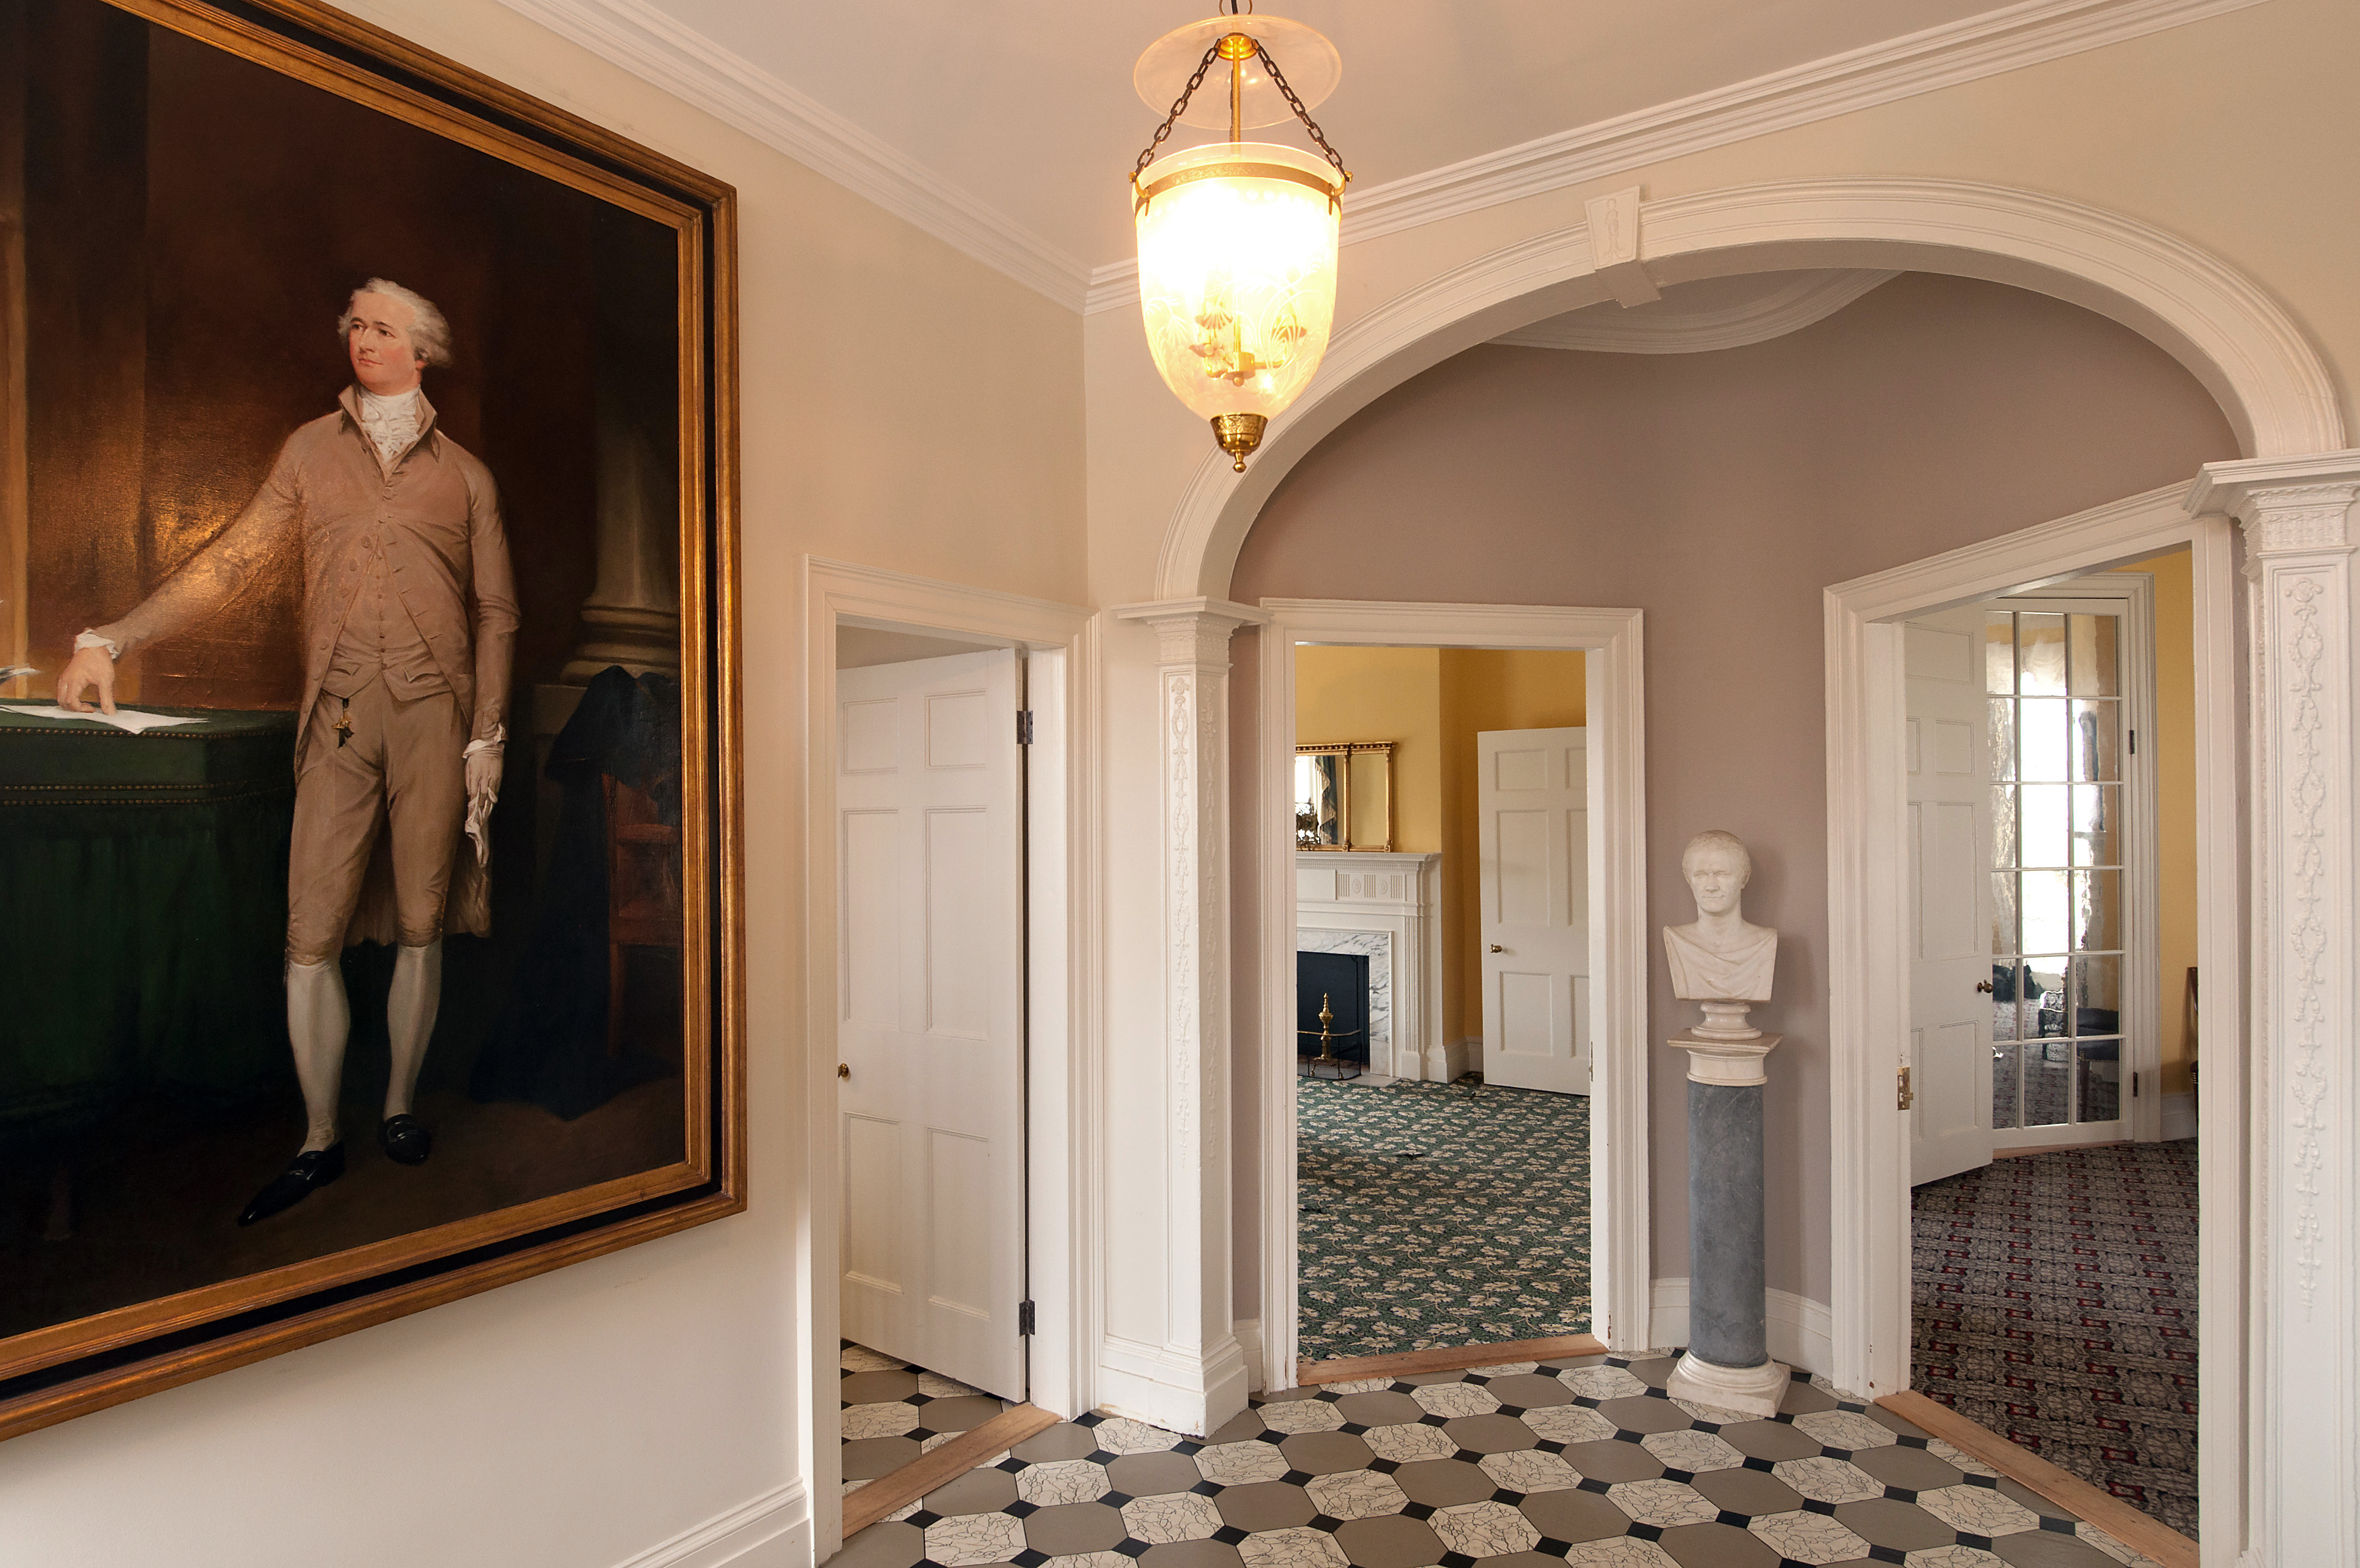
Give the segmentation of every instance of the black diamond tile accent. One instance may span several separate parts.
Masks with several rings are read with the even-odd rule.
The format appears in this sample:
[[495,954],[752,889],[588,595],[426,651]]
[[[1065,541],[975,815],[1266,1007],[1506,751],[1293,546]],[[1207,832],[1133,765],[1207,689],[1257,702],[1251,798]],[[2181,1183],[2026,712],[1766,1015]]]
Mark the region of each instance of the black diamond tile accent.
[[1535,1450],[1560,1455],[1568,1444],[1562,1442],[1548,1440],[1541,1440],[1535,1444]]
[[1220,1484],[1205,1479],[1188,1488],[1189,1492],[1197,1495],[1209,1497],[1218,1495],[1223,1488]]
[[1836,1505],[1816,1499],[1808,1499],[1804,1502],[1802,1511],[1815,1513],[1833,1517]]
[[1022,1519],[1038,1510],[1040,1506],[1020,1498],[1008,1504],[1002,1511],[1012,1517]]
[[1502,1489],[1493,1492],[1490,1500],[1513,1507],[1521,1504],[1524,1500],[1526,1494],[1520,1492]]
[[1028,1547],[1013,1556],[1010,1561],[1020,1568],[1038,1568],[1049,1560],[1049,1553]]
[[1692,1421],[1693,1430],[1710,1434],[1717,1434],[1721,1429],[1720,1423],[1710,1422],[1699,1419]]
[[1988,1552],[1993,1548],[1993,1538],[1981,1535],[1961,1532],[1958,1537],[1958,1543]]
[[1472,1568],[1477,1559],[1468,1554],[1453,1552],[1444,1553],[1440,1561],[1444,1568]]
[[1653,1542],[1659,1540],[1664,1532],[1661,1527],[1639,1523],[1633,1523],[1625,1533],[1630,1536]]
[[1868,1560],[1880,1563],[1907,1564],[1907,1555],[1899,1549],[1880,1545],[1871,1547]]
[[2075,1520],[2044,1515],[2040,1519],[2038,1529],[2047,1531],[2070,1535],[2076,1534]]
[[922,1509],[908,1516],[906,1521],[918,1527],[922,1530],[939,1520],[942,1516]]
[[1245,1539],[1249,1532],[1233,1526],[1225,1526],[1215,1531],[1211,1539],[1227,1544],[1235,1545]]
[[1200,1452],[1206,1445],[1201,1443],[1194,1441],[1184,1441],[1175,1444],[1170,1452],[1185,1455],[1193,1455]]
[[1437,1510],[1434,1506],[1411,1501],[1400,1510],[1401,1516],[1421,1520],[1430,1518]]
[[1333,1534],[1344,1521],[1321,1514],[1314,1517],[1309,1523],[1309,1527],[1323,1533]]
[[1774,1469],[1774,1461],[1754,1456],[1748,1456],[1743,1460],[1742,1467],[1750,1470],[1767,1473]]
[[1298,1487],[1303,1486],[1315,1477],[1309,1473],[1290,1469],[1279,1478],[1284,1484]]
[[1987,1489],[1997,1490],[1998,1477],[1969,1474],[1965,1478],[1964,1484]]
[[1426,1424],[1435,1426],[1441,1426],[1446,1424],[1450,1418],[1433,1413],[1428,1413],[1420,1418],[1419,1424]]
[[1151,1543],[1132,1538],[1127,1538],[1122,1541],[1118,1543],[1112,1550],[1129,1558],[1136,1559],[1143,1554],[1149,1548]]
[[1132,1496],[1110,1489],[1097,1500],[1109,1507],[1120,1508],[1133,1500]]
[[1750,1525],[1752,1516],[1723,1508],[1717,1516],[1717,1522],[1743,1530]]
[[1897,1445],[1920,1449],[1928,1448],[1931,1439],[1926,1437],[1896,1434],[1896,1441]]
[[922,1444],[929,1439],[939,1434],[930,1429],[924,1428],[923,1423],[902,1435]]
[[1853,1451],[1839,1449],[1832,1447],[1823,1447],[1821,1453],[1824,1456],[1848,1462],[1852,1456]]
[[1618,1429],[1613,1435],[1613,1441],[1641,1445],[1644,1434],[1633,1431]]
[[1345,1421],[1337,1430],[1348,1434],[1358,1435],[1362,1434],[1371,1429],[1365,1424]]
[[1866,1409],[1865,1404],[1839,1400],[1837,1406],[1840,1410],[1853,1413],[1864,1413]]
[[1884,1496],[1888,1499],[1915,1504],[1918,1495],[1917,1490],[1889,1486],[1885,1490]]
[[1256,1434],[1255,1440],[1275,1445],[1281,1443],[1289,1434],[1267,1429]]
[[1664,1478],[1684,1485],[1692,1484],[1694,1477],[1694,1473],[1686,1472],[1666,1468]]
[[1372,1459],[1368,1467],[1372,1471],[1384,1474],[1391,1474],[1399,1468],[1399,1462],[1384,1458]]
[[1572,1543],[1544,1537],[1540,1540],[1533,1550],[1539,1553],[1562,1559],[1568,1555]]
[[1018,1458],[1011,1454],[1008,1458],[1004,1459],[995,1467],[1009,1474],[1017,1474],[1028,1467],[1029,1462]]
[[1595,1410],[1601,1406],[1602,1400],[1594,1397],[1577,1395],[1571,1401],[1575,1406]]
[[1597,1478],[1585,1476],[1578,1485],[1576,1489],[1592,1492],[1601,1495],[1606,1494],[1609,1489],[1609,1484]]
[[1095,1449],[1090,1453],[1083,1457],[1087,1460],[1103,1466],[1122,1456],[1111,1451]]

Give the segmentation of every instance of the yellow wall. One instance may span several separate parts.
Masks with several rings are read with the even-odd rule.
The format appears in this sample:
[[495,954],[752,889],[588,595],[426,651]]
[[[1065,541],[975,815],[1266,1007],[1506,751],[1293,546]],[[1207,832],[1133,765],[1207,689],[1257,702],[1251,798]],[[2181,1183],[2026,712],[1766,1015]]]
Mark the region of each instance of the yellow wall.
[[2153,757],[2156,768],[2159,928],[2158,1010],[2164,1094],[2190,1093],[2190,1047],[2185,1029],[2187,973],[2197,963],[2195,772],[2195,712],[2192,654],[2192,571],[2191,555],[2183,550],[2118,569],[2153,573],[2156,700]]
[[1395,849],[1406,853],[1440,853],[1443,1027],[1446,1041],[1480,1034],[1482,1018],[1469,978],[1478,973],[1480,937],[1475,735],[1482,730],[1576,726],[1585,722],[1583,655],[1578,652],[1298,646],[1296,657],[1296,744],[1303,745],[1360,741],[1394,741]]

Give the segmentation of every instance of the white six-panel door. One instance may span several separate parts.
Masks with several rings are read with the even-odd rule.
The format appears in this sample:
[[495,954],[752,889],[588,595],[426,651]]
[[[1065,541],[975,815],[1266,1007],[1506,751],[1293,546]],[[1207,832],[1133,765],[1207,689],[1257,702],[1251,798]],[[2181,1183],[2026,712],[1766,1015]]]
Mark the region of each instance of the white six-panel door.
[[1483,1053],[1486,1083],[1585,1094],[1591,1090],[1586,729],[1561,728],[1479,732],[1477,736]]
[[1983,613],[1972,607],[1914,620],[1904,626],[1907,703],[1906,733],[1913,929],[1909,1054],[1912,1085],[1911,1179],[1913,1186],[1986,1164],[1993,1159],[1991,1015],[1992,951],[1991,801],[1986,762],[1990,722],[1982,664]]
[[838,674],[839,1130],[843,1197],[842,1333],[864,1345],[1012,1399],[1027,1393],[1017,1308],[1023,1296],[1022,988],[1024,913],[1022,758],[1016,734],[1019,670],[1014,653],[1003,650],[846,670]]

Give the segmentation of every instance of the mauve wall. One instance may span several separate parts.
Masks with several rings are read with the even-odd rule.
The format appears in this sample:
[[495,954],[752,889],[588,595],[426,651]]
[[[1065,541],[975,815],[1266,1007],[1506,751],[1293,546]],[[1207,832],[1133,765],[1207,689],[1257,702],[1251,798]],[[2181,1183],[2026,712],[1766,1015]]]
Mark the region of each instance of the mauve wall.
[[[1644,609],[1651,927],[1694,918],[1676,855],[1688,835],[1712,826],[1737,833],[1754,855],[1746,917],[1781,931],[1775,996],[1753,1020],[1787,1038],[1771,1062],[1766,1116],[1768,1285],[1825,1302],[1830,1291],[1822,587],[2193,476],[2201,463],[2239,455],[2225,420],[2199,384],[2159,349],[2104,319],[2026,290],[1928,275],[1905,275],[1800,333],[1722,353],[1648,356],[1480,346],[1427,372],[1363,410],[1305,459],[1281,485],[1245,542],[1229,593],[1249,604],[1265,595],[1629,607]],[[1655,1047],[1652,1094],[1655,1275],[1688,1274],[1684,1060]],[[1240,788],[1254,743],[1254,648],[1240,636],[1233,702]],[[1651,1040],[1692,1022],[1694,1004],[1676,1001],[1653,941]],[[1253,1210],[1240,1203],[1240,1311],[1254,1311]],[[1240,1167],[1253,1159],[1252,1098],[1240,1094]],[[1235,826],[1242,875],[1251,874],[1243,788]]]

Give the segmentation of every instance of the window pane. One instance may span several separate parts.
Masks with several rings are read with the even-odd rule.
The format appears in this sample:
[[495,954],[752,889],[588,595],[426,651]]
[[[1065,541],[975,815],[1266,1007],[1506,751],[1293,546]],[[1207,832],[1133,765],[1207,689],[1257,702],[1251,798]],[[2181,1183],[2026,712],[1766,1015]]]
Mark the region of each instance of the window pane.
[[2023,1127],[2066,1125],[2070,1116],[2073,1042],[2057,1040],[2025,1044],[2019,1047],[2023,1053]]
[[2007,780],[2016,778],[2016,757],[2015,703],[2014,699],[1996,699],[1990,702],[1991,718],[1988,746],[1988,777],[1994,780]]
[[2019,779],[2031,781],[2068,781],[2069,774],[2070,717],[2067,702],[2060,700],[2024,700],[2019,702],[2018,727]]
[[2016,791],[2013,787],[2003,785],[1992,789],[1992,865],[1994,869],[2007,868],[2017,865]]
[[2021,1036],[2027,1039],[2059,1038],[2065,1034],[2065,1001],[2062,961],[2049,961],[2038,964],[2027,964],[2021,1015],[2024,1022]]
[[2070,903],[2070,871],[2028,871],[2020,875],[2022,952],[2028,953],[2062,953],[2070,950],[2072,927]]
[[2070,778],[2076,781],[2115,780],[2120,779],[2119,746],[2120,707],[2118,701],[2076,701],[2072,702]]
[[2085,866],[2109,866],[2120,865],[2119,825],[2122,789],[2116,785],[2078,785],[2071,787],[2072,829],[2074,865]]
[[2074,950],[2084,952],[2120,952],[2124,947],[2119,870],[2077,871],[2074,875]]
[[1985,622],[1985,666],[1987,691],[1995,694],[2005,694],[2014,692],[2015,657],[2014,648],[2014,616],[2005,613],[1987,613]]
[[2017,942],[2017,916],[2016,877],[2013,872],[1994,875],[1993,936],[1993,953],[1994,957],[2007,957],[2022,951]]
[[2121,1118],[2121,1040],[2112,1039],[2097,1040],[2077,1040],[2078,1072],[2075,1120],[2080,1123],[2108,1122]]
[[2022,786],[2018,832],[2023,858],[2024,866],[2060,867],[2070,864],[2070,787],[2059,784]]
[[2000,964],[1993,967],[1993,1040],[2013,1040],[2018,1037],[2018,998],[2029,977],[2027,972],[2015,964]]
[[2078,1022],[2073,1033],[2082,1036],[2107,1036],[2118,1034],[2122,1027],[2120,1012],[2122,958],[2115,956],[2092,957],[2073,960],[2073,1009]]
[[2017,615],[2019,651],[2019,692],[2026,695],[2061,696],[2066,694],[2065,615],[2057,613],[2028,613]]
[[2111,615],[2075,614],[2069,616],[2069,670],[2071,693],[2077,696],[2119,696],[2119,661],[2117,652],[2118,617]]
[[2008,1130],[2016,1127],[2020,1072],[2016,1046],[2010,1043],[1994,1046],[1992,1126],[1994,1130]]

